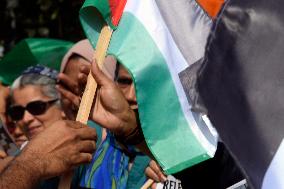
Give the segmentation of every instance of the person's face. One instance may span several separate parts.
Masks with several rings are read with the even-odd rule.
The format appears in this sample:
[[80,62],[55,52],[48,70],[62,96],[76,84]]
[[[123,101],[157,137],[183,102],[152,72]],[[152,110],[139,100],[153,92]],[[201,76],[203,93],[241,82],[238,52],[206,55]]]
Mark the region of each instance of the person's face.
[[[39,115],[34,115],[29,112],[26,109],[22,118],[16,122],[17,126],[20,126],[22,130],[27,132],[26,133],[27,137],[30,139],[32,138],[54,122],[58,120],[63,118],[63,113],[60,107],[59,107],[54,103],[49,106],[48,106],[45,112]],[[25,107],[28,103],[39,100],[42,101],[46,102],[55,99],[51,99],[51,98],[44,95],[40,86],[27,85],[26,87],[15,89],[13,92],[13,106],[18,105]]]
[[138,108],[136,98],[135,88],[134,83],[131,76],[128,72],[126,68],[122,65],[120,63],[117,77],[117,81],[116,81],[119,88],[120,88],[129,104],[132,109],[136,109]]

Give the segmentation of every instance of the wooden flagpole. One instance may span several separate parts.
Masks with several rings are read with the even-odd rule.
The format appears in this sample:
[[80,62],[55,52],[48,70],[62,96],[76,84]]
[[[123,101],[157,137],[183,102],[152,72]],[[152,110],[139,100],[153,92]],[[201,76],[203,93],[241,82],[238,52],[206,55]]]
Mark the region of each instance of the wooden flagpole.
[[145,184],[140,188],[143,189],[148,189],[154,182],[154,180],[150,179],[148,179],[146,183],[145,181]]
[[[90,72],[88,76],[86,87],[81,100],[79,109],[77,114],[76,121],[86,124],[88,120],[91,109],[96,91],[97,87],[97,84],[92,75],[90,70]],[[113,31],[109,26],[105,25],[102,29],[98,41],[93,59],[95,59],[100,69],[102,69],[102,68],[111,37]],[[59,184],[58,189],[70,189],[71,187],[72,180],[73,176],[73,171],[70,171],[65,173],[65,174],[61,176]],[[143,189],[147,189],[152,185],[154,181],[152,179],[148,179],[146,183],[140,188]]]
[[[96,90],[97,86],[97,84],[92,75],[90,70],[90,72],[88,76],[86,87],[83,95],[82,98],[79,109],[77,114],[76,121],[86,124],[88,120],[92,105]],[[109,26],[105,25],[102,29],[97,44],[95,52],[94,58],[97,62],[98,65],[101,70],[104,62],[104,61],[111,37],[113,31]]]
[[[88,120],[91,109],[96,91],[97,87],[97,84],[90,71],[89,75],[88,76],[87,83],[81,101],[79,109],[77,114],[76,121],[78,121],[84,124],[86,124]],[[96,61],[100,69],[102,68],[106,54],[110,41],[113,31],[108,25],[104,25],[102,29],[99,37],[95,51],[94,58]],[[70,189],[73,176],[73,171],[70,171],[61,176],[60,181],[58,188],[59,189]]]

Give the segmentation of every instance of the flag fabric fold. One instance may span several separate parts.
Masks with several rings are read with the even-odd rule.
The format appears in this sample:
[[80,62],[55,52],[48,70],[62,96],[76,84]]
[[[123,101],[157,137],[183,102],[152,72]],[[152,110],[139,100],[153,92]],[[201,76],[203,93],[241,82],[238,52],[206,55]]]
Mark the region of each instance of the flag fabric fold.
[[284,2],[280,0],[271,1],[259,0],[230,0],[224,7],[223,13],[218,18],[215,26],[209,38],[203,65],[200,70],[197,81],[200,96],[208,110],[209,117],[216,128],[222,140],[233,154],[236,159],[245,172],[252,188],[275,189],[284,189],[284,184],[283,176],[284,166],[283,160],[284,152],[284,105],[283,100],[284,92],[283,87],[284,79],[283,74],[284,66],[283,62],[284,56],[284,13],[283,15]]
[[[212,20],[196,1],[192,0],[189,1],[183,0],[177,2],[173,1],[162,1],[146,0],[140,1],[128,0],[123,11],[121,19],[118,26],[113,33],[108,52],[108,54],[113,55],[128,69],[134,80],[139,110],[139,115],[142,129],[148,146],[155,157],[166,173],[170,174],[174,173],[205,160],[213,156],[215,152],[217,143],[217,135],[209,120],[202,113],[192,111],[191,99],[185,91],[187,87],[186,83],[182,82],[181,74],[186,75],[188,69],[203,57],[205,48],[206,40],[212,24]],[[80,12],[80,19],[84,30],[92,45],[95,47],[101,27],[105,21],[109,23],[107,19],[103,19],[106,13],[97,14],[102,10],[97,7],[97,0],[86,0]]]
[[54,39],[40,38],[28,38],[21,41],[9,52],[1,59],[0,64],[1,69],[0,70],[0,79],[3,83],[7,84],[11,84],[21,73],[24,70],[28,67],[34,65],[41,64],[54,69],[60,70],[60,64],[63,57],[68,50],[72,45],[74,43],[66,41]]

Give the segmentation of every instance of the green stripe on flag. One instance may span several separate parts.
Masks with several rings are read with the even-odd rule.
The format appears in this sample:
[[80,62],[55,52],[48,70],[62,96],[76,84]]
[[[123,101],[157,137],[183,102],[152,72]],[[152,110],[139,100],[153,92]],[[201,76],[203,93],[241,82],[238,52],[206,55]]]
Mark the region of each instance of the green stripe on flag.
[[134,79],[138,103],[140,120],[147,143],[156,159],[157,159],[164,170],[168,173],[173,173],[209,158],[206,152],[199,143],[189,127],[182,110],[180,104],[166,61],[149,34],[141,23],[131,13],[124,13],[123,17],[118,28],[113,34],[109,50],[109,54],[115,55],[119,61],[125,65],[130,71]]
[[[113,30],[116,29],[118,23],[124,7],[126,2],[126,0],[115,0],[111,1],[111,6],[109,0],[86,0],[80,10],[80,16],[87,20],[90,19],[93,21],[87,23],[95,23],[94,28],[98,28],[95,25],[99,25],[98,24],[97,22],[99,22],[100,29],[102,25],[102,23],[103,25],[101,17]],[[86,18],[85,15],[89,15]]]
[[100,32],[104,23],[103,22],[103,21],[95,8],[90,5],[85,5],[85,4],[90,1],[85,1],[84,5],[83,6],[80,10],[80,21],[87,37],[93,40],[90,40],[91,43],[94,48],[96,47],[96,43],[99,37]]
[[[115,28],[111,21],[111,12],[109,4],[109,0],[99,0],[101,1],[95,0],[86,0],[83,5],[81,9],[80,8],[80,13],[83,12],[83,15],[86,11],[89,15],[90,12],[92,12],[96,14],[94,17],[90,17],[92,20],[97,19],[102,16],[106,23],[113,28]],[[100,14],[101,16],[98,15]]]

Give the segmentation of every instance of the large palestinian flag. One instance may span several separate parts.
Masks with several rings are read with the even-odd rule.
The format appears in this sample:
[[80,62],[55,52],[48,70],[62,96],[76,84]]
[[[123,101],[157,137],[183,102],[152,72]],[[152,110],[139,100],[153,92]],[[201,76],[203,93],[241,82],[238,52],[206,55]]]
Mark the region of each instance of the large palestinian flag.
[[[95,48],[101,27],[106,21],[113,30],[114,30],[108,51],[108,54],[114,55],[131,73],[134,80],[139,108],[139,115],[141,124],[146,141],[151,151],[166,173],[174,173],[205,160],[213,156],[215,152],[217,143],[217,135],[206,116],[202,113],[197,111],[192,111],[190,93],[192,85],[192,79],[187,77],[192,65],[197,62],[203,57],[206,42],[212,23],[212,19],[204,10],[199,3],[193,0],[181,0],[177,1],[167,0],[130,0],[124,1],[106,0],[102,1],[94,0],[86,0],[80,12],[80,17],[85,33]],[[216,4],[218,8],[210,12],[210,15],[215,16],[221,5],[220,1]],[[117,21],[122,14],[119,24]]]
[[239,162],[248,176],[249,183],[255,188],[276,189],[284,189],[284,139],[284,66],[283,62],[284,58],[284,1],[278,0],[271,1],[261,0],[230,0],[225,6],[224,12],[217,20],[216,25],[209,39],[204,64],[201,69],[198,79],[198,85],[200,90],[200,94],[208,110],[209,117],[219,133],[221,138],[226,144]]

